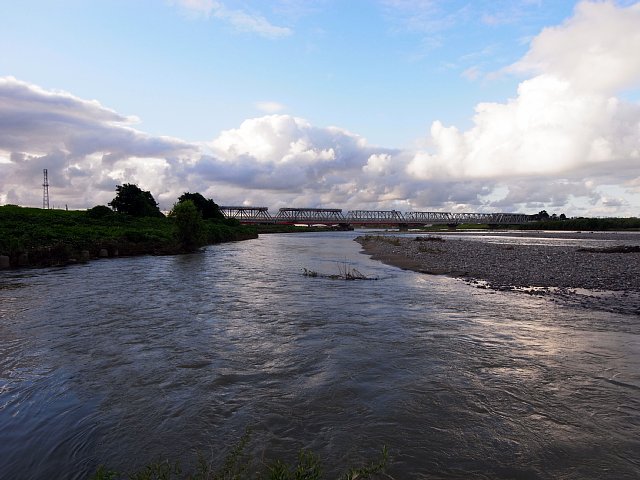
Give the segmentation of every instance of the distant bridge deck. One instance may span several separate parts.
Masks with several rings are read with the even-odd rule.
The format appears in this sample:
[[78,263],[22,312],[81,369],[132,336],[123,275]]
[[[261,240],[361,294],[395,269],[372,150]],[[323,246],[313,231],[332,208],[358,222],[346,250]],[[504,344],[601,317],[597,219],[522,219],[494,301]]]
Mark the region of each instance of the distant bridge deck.
[[515,213],[462,213],[440,212],[402,212],[394,210],[353,210],[343,214],[341,209],[301,208],[280,208],[275,218],[269,214],[268,207],[234,206],[221,206],[220,210],[226,218],[234,218],[245,224],[287,224],[361,226],[418,226],[442,224],[452,225],[467,224],[508,225],[522,224],[536,220],[535,216]]

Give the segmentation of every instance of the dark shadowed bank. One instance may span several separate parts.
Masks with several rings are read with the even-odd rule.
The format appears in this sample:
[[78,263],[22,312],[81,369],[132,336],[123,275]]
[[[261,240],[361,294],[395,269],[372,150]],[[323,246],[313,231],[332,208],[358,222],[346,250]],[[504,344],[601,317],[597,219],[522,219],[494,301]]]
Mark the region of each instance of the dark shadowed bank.
[[[63,265],[99,258],[152,254],[159,255],[182,253],[189,250],[181,243],[175,219],[163,217],[137,217],[109,211],[106,207],[99,207],[86,211],[47,210],[8,205],[0,207],[0,268],[9,268],[33,266],[37,267]],[[235,220],[203,220],[202,225],[202,245],[256,238],[257,232],[250,227],[242,226]]]
[[[539,295],[548,295],[587,307],[640,315],[640,255],[639,236],[635,234],[610,233],[597,235],[597,240],[614,240],[616,245],[608,248],[589,248],[561,245],[505,244],[446,237],[448,235],[409,237],[370,235],[357,237],[356,241],[361,244],[365,253],[382,262],[405,269],[428,274],[446,275],[463,279],[479,287],[505,291],[516,291]],[[566,237],[584,238],[590,234],[563,233]],[[520,237],[528,234],[519,231]],[[556,237],[561,234],[545,234]],[[531,233],[533,237],[542,233]]]

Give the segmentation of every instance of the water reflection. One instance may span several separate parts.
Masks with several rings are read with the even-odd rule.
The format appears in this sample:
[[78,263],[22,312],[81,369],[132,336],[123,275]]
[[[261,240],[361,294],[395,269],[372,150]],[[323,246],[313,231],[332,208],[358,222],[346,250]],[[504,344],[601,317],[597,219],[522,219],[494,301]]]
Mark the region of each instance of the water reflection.
[[[102,261],[66,269],[41,270],[24,277],[13,272],[3,273],[0,281],[24,284],[23,289],[0,289],[0,386],[0,470],[13,479],[28,471],[32,478],[82,478],[101,461],[119,470],[168,456],[190,459],[194,448],[217,460],[225,456],[221,446],[234,443],[248,424],[255,427],[249,450],[257,458],[281,456],[291,459],[299,448],[310,448],[326,459],[330,477],[346,466],[375,456],[384,443],[391,448],[393,462],[388,472],[396,478],[604,478],[615,472],[615,478],[637,478],[640,473],[636,460],[640,422],[640,348],[638,317],[580,310],[525,295],[480,291],[451,278],[426,276],[394,269],[361,255],[351,233],[264,236],[255,241],[216,246],[198,254],[175,257],[145,257]],[[302,267],[334,274],[337,262],[351,265],[379,280],[350,282],[302,276]]]

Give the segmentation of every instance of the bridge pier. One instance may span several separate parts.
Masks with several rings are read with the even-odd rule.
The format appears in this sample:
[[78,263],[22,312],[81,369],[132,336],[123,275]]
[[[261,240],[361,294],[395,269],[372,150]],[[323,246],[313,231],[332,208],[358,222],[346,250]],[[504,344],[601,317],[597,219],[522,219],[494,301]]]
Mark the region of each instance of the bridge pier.
[[399,231],[404,232],[408,231],[409,227],[410,226],[406,223],[399,223],[398,226]]
[[448,223],[447,226],[449,230],[456,230],[456,229],[459,224],[457,223]]

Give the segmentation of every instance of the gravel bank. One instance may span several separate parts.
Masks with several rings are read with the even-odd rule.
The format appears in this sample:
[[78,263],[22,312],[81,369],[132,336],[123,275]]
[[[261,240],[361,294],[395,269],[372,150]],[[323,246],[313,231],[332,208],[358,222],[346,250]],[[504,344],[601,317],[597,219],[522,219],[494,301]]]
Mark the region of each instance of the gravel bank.
[[[366,254],[377,260],[402,268],[430,274],[442,274],[462,278],[482,288],[490,288],[498,290],[519,290],[537,294],[554,294],[558,297],[566,297],[575,299],[586,306],[628,313],[640,314],[640,252],[618,253],[608,253],[572,246],[499,244],[456,238],[449,238],[445,235],[432,235],[419,237],[367,236],[356,237]],[[615,234],[598,234],[595,238],[599,240],[615,240],[617,245],[625,245],[625,235]],[[638,237],[634,236],[630,240],[636,251]],[[591,292],[581,292],[582,288]]]

